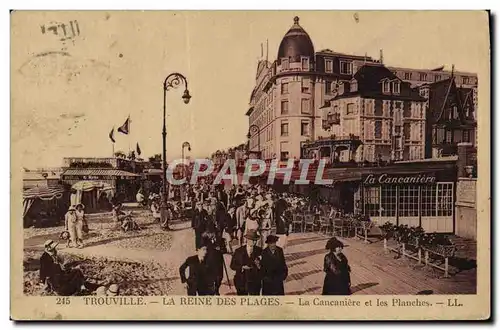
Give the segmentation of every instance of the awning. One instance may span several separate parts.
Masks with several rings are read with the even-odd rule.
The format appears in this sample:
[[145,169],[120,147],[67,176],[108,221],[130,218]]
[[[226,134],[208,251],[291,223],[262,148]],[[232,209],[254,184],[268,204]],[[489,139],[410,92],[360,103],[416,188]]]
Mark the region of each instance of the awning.
[[23,192],[23,199],[33,199],[38,198],[42,200],[51,200],[55,198],[57,199],[61,198],[64,192],[64,188],[61,186],[56,186],[54,187],[35,187],[27,190]]
[[110,185],[106,183],[97,181],[81,181],[72,185],[72,189],[77,190],[86,191],[90,191],[94,189],[97,189],[103,191],[114,190],[114,188]]
[[104,176],[125,177],[139,177],[140,175],[122,170],[116,169],[67,169],[61,176]]

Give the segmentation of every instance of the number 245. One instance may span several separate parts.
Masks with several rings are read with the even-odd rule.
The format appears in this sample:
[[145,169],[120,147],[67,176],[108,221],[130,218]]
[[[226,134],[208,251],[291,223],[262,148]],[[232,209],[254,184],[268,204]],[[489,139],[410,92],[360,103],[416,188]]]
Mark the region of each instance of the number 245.
[[69,305],[71,301],[69,297],[57,297],[56,300],[56,304],[59,305]]

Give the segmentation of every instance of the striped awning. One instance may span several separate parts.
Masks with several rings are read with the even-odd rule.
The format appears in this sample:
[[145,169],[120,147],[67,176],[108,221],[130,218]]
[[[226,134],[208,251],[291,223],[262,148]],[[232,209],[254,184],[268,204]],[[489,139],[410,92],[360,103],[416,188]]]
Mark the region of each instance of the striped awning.
[[61,198],[64,192],[64,188],[61,186],[55,186],[53,187],[35,187],[24,191],[23,194],[23,198],[26,199],[32,199],[39,198],[43,200],[51,200],[55,198],[59,199],[60,198]]
[[139,177],[140,175],[122,170],[116,169],[68,169],[62,174],[63,178],[65,176],[99,176],[106,177],[104,176],[125,177]]

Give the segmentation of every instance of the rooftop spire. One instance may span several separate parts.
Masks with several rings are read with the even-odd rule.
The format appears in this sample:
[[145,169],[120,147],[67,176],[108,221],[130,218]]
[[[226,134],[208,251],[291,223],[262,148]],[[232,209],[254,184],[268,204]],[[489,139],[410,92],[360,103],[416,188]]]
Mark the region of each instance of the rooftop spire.
[[300,17],[296,16],[294,18],[294,24],[299,25],[299,18]]

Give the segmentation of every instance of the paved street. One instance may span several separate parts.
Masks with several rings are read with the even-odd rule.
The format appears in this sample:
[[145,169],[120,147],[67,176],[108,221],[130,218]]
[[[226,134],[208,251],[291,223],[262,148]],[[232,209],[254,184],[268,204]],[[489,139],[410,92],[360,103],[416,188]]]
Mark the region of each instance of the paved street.
[[[414,260],[394,259],[394,254],[384,252],[382,241],[368,244],[353,238],[342,239],[345,245],[344,252],[349,260],[351,271],[353,294],[415,294],[425,291],[435,294],[475,293],[476,269],[465,270],[447,279],[441,277],[443,272],[418,266]],[[189,222],[173,223],[174,232],[168,233],[158,233],[154,235],[171,235],[171,242],[170,247],[167,251],[143,249],[125,248],[104,242],[87,246],[83,249],[66,248],[60,245],[61,252],[74,254],[85,257],[103,257],[109,260],[130,261],[145,263],[158,263],[165,267],[167,274],[163,281],[169,281],[170,292],[164,292],[169,295],[180,295],[185,294],[184,285],[179,281],[178,266],[189,256],[195,254],[194,247],[194,235]],[[285,250],[285,255],[289,270],[289,275],[285,284],[285,292],[290,295],[311,294],[321,294],[324,276],[323,269],[323,259],[326,252],[325,245],[328,237],[323,234],[310,233],[294,233],[290,235],[289,242]],[[234,285],[230,289],[226,277],[220,292],[224,295],[235,295]],[[231,284],[234,273],[229,267],[231,257],[227,254],[225,258]],[[29,240],[33,245],[42,244],[43,240],[35,238]],[[90,227],[99,225],[95,223]]]

